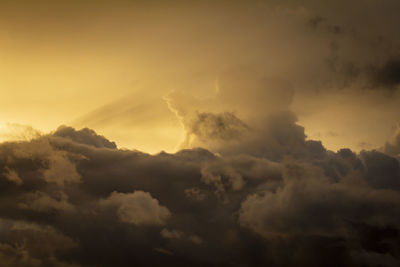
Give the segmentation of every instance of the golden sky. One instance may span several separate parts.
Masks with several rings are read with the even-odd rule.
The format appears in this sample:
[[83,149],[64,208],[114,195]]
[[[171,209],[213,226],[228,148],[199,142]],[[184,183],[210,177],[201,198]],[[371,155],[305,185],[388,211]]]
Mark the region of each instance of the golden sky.
[[[329,148],[334,150],[344,146],[355,150],[377,147],[383,144],[394,132],[399,116],[397,90],[375,90],[370,88],[366,74],[369,66],[381,66],[395,54],[395,48],[385,49],[398,41],[391,35],[392,15],[389,11],[386,21],[374,21],[367,32],[361,22],[333,3],[324,6],[310,0],[308,6],[289,1],[284,5],[275,5],[267,1],[255,1],[248,5],[238,1],[191,1],[114,1],[86,1],[2,1],[0,5],[0,122],[28,125],[45,132],[52,131],[62,124],[78,127],[89,127],[117,142],[120,147],[133,148],[153,153],[161,150],[175,151],[185,137],[185,130],[176,114],[168,108],[165,97],[173,91],[181,91],[199,98],[213,97],[219,78],[234,69],[255,68],[260,77],[277,77],[293,84],[294,96],[290,107],[298,116],[300,125],[304,126],[310,138],[320,140]],[[229,106],[229,111],[236,112],[239,118],[247,112],[252,103],[239,106]],[[361,18],[374,19],[373,13],[364,11]],[[240,82],[242,73],[229,79]],[[228,95],[232,88],[220,88]],[[243,83],[242,94],[248,90]],[[357,6],[350,4],[349,11]]]

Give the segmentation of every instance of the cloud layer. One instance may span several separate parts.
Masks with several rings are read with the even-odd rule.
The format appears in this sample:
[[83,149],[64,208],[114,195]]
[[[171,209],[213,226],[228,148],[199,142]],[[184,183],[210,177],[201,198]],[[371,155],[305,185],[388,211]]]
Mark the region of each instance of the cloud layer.
[[292,120],[284,120],[286,115],[274,122],[274,127],[267,127],[263,134],[266,138],[256,138],[258,146],[242,148],[240,143],[235,151],[221,149],[219,155],[200,148],[185,149],[173,154],[162,153],[155,155],[115,148],[112,143],[88,129],[78,130],[64,126],[52,133],[29,141],[7,142],[0,145],[1,178],[0,213],[0,257],[4,266],[248,266],[397,266],[400,258],[400,245],[399,241],[400,167],[398,159],[377,151],[365,151],[357,155],[347,148],[336,152],[325,150],[319,142],[305,140],[303,129]]

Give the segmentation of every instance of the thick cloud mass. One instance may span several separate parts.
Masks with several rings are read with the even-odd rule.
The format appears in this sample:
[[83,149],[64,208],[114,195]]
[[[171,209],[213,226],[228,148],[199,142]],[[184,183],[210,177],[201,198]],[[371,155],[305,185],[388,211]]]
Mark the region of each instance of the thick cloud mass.
[[60,135],[59,131],[29,141],[9,142],[0,144],[0,218],[0,258],[3,266],[251,266],[397,266],[400,262],[400,209],[400,171],[398,159],[376,151],[365,151],[358,155],[347,149],[335,152],[325,150],[319,142],[305,140],[303,129],[292,120],[285,121],[285,114],[274,127],[264,129],[263,138],[251,139],[256,152],[251,153],[251,145],[244,151],[239,143],[235,153],[225,153],[218,155],[200,148],[182,150],[174,154],[161,153],[153,156],[136,151],[123,150],[98,145],[98,140],[105,144],[111,143],[90,130],[79,131],[68,127],[68,134]]

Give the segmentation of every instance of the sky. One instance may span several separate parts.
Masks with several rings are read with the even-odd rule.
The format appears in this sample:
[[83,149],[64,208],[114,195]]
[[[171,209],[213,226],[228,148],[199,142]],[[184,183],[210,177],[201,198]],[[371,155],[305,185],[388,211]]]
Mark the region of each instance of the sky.
[[[199,98],[212,97],[222,76],[240,69],[254,69],[259,76],[280,79],[292,84],[294,95],[290,108],[296,113],[309,138],[322,140],[325,146],[335,151],[345,146],[357,151],[379,147],[395,132],[398,119],[398,74],[399,39],[396,33],[398,3],[394,1],[379,3],[374,1],[264,1],[163,1],[1,1],[1,80],[0,118],[2,123],[27,125],[44,132],[52,131],[61,125],[93,128],[116,142],[121,147],[155,153],[163,151],[176,152],[186,132],[165,99],[172,91],[181,91]],[[240,116],[245,111],[238,107],[229,107]],[[248,74],[243,73],[229,79],[233,82]],[[228,92],[232,89],[220,85],[220,89]]]
[[400,36],[398,32],[400,5],[399,0],[249,0],[173,0],[169,1],[143,0],[0,0],[0,263],[5,266],[54,266],[58,267],[121,266],[399,266],[400,262],[400,63]]

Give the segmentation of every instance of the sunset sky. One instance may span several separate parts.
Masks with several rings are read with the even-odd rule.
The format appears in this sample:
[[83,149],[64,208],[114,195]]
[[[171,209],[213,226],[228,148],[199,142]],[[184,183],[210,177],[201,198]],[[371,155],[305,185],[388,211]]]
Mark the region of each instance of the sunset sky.
[[[121,0],[0,0],[0,203],[0,266],[54,266],[58,267],[103,266],[400,266],[400,33],[400,1],[396,0],[189,0],[183,1]],[[46,240],[42,248],[33,245],[38,240]]]
[[[171,91],[180,91],[195,97],[214,97],[217,82],[229,72],[244,72],[229,78],[232,83],[240,82],[246,68],[255,75],[284,80],[291,85],[294,94],[290,107],[297,115],[309,138],[322,140],[326,147],[333,150],[348,147],[357,151],[379,147],[394,133],[400,116],[398,106],[400,97],[396,88],[400,78],[388,76],[394,81],[374,81],[374,75],[385,70],[390,61],[394,61],[393,71],[398,72],[399,37],[397,33],[398,1],[352,1],[348,3],[335,1],[94,1],[40,1],[1,1],[0,6],[0,79],[1,96],[0,103],[0,122],[27,125],[44,132],[52,131],[62,124],[78,127],[90,127],[117,142],[119,146],[154,153],[163,150],[171,152],[176,151],[185,133],[178,119],[168,106],[165,98]],[[243,107],[228,107],[240,118],[251,103],[244,96]],[[229,95],[231,89],[220,85],[220,90]],[[246,97],[246,83],[240,89]],[[269,99],[263,99],[267,107]]]

